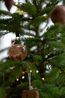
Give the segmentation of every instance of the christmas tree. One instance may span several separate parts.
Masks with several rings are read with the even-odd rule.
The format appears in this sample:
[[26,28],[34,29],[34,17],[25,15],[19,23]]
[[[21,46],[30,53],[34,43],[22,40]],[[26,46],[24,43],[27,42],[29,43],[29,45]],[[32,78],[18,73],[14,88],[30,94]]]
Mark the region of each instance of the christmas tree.
[[[22,92],[25,90],[30,90],[30,91],[34,90],[38,90],[40,98],[64,98],[65,96],[65,26],[64,17],[65,17],[63,13],[65,13],[65,7],[63,6],[59,12],[54,12],[57,14],[52,14],[54,10],[54,8],[58,5],[61,0],[25,0],[25,2],[23,3],[19,2],[17,3],[12,0],[8,1],[9,0],[4,0],[5,6],[7,7],[8,11],[0,10],[0,17],[1,15],[0,22],[0,37],[10,32],[12,32],[16,34],[16,39],[12,41],[12,46],[7,48],[8,52],[8,57],[0,61],[0,98],[17,98],[22,97]],[[17,9],[15,13],[11,13],[10,10],[12,6],[13,5],[17,7]],[[54,22],[53,25],[50,26],[50,18]],[[56,17],[54,16],[58,14],[62,16],[60,17],[58,16]],[[6,50],[7,49],[4,49],[0,51],[0,53]],[[2,18],[6,16],[8,17],[6,18]]]

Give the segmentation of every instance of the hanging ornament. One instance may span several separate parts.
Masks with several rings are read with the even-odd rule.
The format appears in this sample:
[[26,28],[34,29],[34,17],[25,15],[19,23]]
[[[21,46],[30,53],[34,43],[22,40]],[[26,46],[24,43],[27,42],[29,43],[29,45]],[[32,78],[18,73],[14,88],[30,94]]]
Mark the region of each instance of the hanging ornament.
[[5,4],[5,5],[10,12],[10,10],[13,4],[13,0],[4,0]]
[[39,91],[35,89],[31,90],[24,90],[22,93],[22,98],[39,98]]
[[52,11],[51,14],[51,20],[55,23],[60,23],[65,24],[65,6],[61,5],[56,6]]
[[18,44],[14,44],[9,48],[8,52],[9,58],[12,58],[13,60],[20,61],[24,60],[27,56],[27,52],[25,46],[23,46]]

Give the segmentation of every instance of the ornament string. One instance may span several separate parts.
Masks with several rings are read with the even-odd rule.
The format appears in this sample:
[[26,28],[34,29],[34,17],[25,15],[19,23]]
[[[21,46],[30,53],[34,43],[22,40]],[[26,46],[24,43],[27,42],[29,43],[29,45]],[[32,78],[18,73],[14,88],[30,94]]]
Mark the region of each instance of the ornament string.
[[31,86],[32,88],[31,83],[31,72],[29,72],[28,75],[29,86],[29,90],[31,90]]

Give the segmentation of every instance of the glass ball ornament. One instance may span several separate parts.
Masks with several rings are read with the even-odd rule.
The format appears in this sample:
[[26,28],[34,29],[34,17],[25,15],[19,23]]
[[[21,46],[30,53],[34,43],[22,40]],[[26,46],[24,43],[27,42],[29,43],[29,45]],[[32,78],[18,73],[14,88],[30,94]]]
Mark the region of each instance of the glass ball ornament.
[[27,51],[24,45],[23,46],[18,44],[14,44],[9,48],[8,52],[9,58],[14,59],[12,60],[20,61],[24,60],[27,56]]
[[50,17],[53,23],[58,23],[65,24],[65,6],[61,5],[59,5],[55,6],[55,7],[51,12]]

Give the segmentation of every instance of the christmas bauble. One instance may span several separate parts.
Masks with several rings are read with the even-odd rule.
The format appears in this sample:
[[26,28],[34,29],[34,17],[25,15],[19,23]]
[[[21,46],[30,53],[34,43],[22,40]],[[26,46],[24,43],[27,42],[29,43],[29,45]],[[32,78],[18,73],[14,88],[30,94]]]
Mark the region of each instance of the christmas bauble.
[[24,60],[27,56],[27,51],[25,47],[25,46],[20,45],[16,44],[15,44],[11,46],[8,51],[9,58],[12,58],[14,60],[20,61]]
[[13,4],[13,0],[4,0],[5,4],[5,5],[10,12],[10,10]]
[[52,11],[51,14],[51,20],[55,23],[60,23],[65,24],[65,6],[61,5],[56,6]]
[[22,93],[22,98],[39,98],[39,91],[34,89],[32,90],[24,90]]

